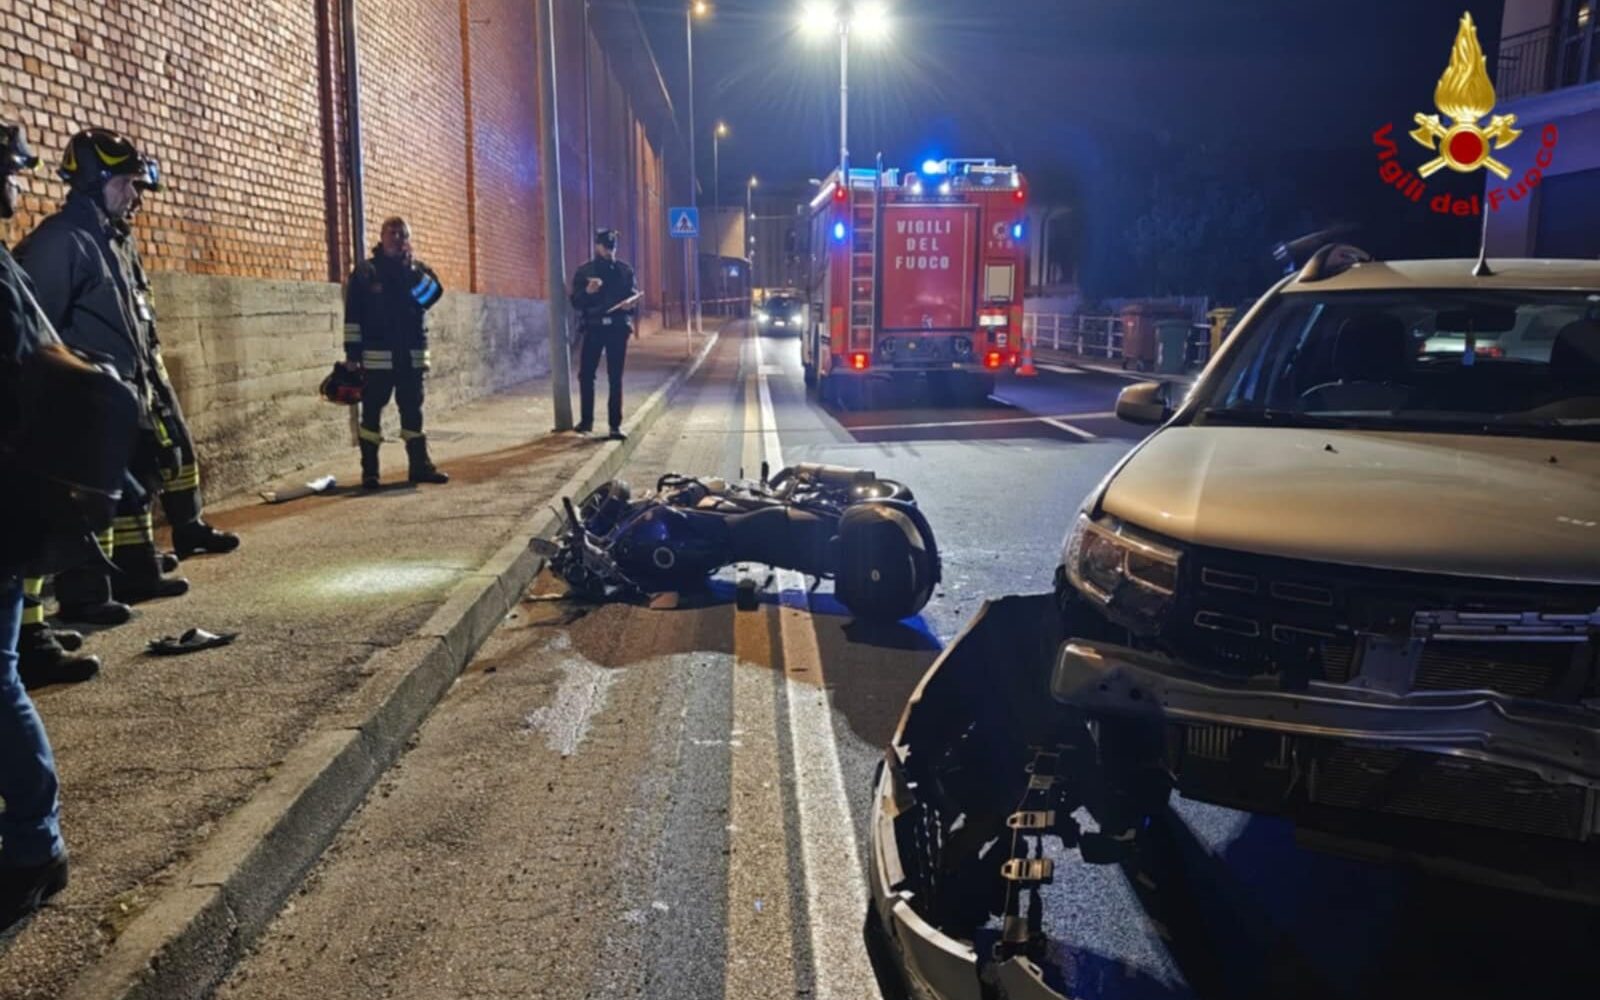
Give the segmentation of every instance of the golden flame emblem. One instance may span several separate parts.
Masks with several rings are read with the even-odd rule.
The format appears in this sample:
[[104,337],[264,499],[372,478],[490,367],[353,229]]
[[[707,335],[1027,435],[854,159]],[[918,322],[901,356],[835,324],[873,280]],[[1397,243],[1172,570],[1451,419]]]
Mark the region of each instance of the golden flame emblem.
[[1414,119],[1419,127],[1409,133],[1413,139],[1439,155],[1420,167],[1418,173],[1425,178],[1445,167],[1462,173],[1485,167],[1503,179],[1510,177],[1510,169],[1491,154],[1508,145],[1522,134],[1515,127],[1515,115],[1493,116],[1486,127],[1479,126],[1480,120],[1494,108],[1496,97],[1470,13],[1463,13],[1448,65],[1435,90],[1435,102],[1439,111],[1453,121],[1449,126],[1443,125],[1439,115],[1415,114]]

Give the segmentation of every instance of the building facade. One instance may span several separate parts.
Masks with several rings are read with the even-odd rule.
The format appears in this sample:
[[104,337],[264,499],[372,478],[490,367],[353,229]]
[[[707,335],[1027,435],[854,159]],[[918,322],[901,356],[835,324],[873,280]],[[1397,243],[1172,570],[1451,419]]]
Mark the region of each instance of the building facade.
[[[1506,0],[1496,79],[1498,101],[1494,114],[1515,114],[1523,137],[1496,155],[1512,169],[1509,181],[1487,176],[1485,203],[1497,202],[1487,219],[1487,247],[1496,256],[1600,258],[1600,29],[1600,0]],[[1494,198],[1494,192],[1523,180],[1537,167],[1539,180],[1520,198]],[[1546,136],[1556,140],[1545,167],[1539,160]]]
[[[88,125],[119,129],[161,161],[165,187],[147,199],[136,233],[153,283],[166,359],[197,437],[212,495],[237,492],[320,458],[348,442],[344,411],[316,402],[315,387],[342,348],[342,282],[388,215],[404,215],[412,224],[417,252],[438,271],[448,294],[435,312],[433,398],[447,406],[548,372],[548,337],[541,114],[542,0],[259,0],[225,5],[203,0],[14,0],[0,47],[0,108],[26,126],[47,167],[26,180],[21,214],[4,233],[13,245],[66,195],[53,170],[70,134]],[[663,221],[669,185],[684,190],[676,120],[633,4],[556,3],[557,83],[569,268],[589,254],[589,224],[622,228],[655,318],[676,295]],[[353,156],[351,108],[359,106],[360,157]]]

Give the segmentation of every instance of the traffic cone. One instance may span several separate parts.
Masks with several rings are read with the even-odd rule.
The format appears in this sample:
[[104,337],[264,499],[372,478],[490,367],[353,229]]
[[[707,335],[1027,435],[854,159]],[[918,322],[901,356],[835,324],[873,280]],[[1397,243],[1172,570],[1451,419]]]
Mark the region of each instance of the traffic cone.
[[1015,374],[1022,377],[1036,377],[1039,373],[1034,364],[1033,351],[1033,338],[1025,335],[1022,338],[1022,360]]

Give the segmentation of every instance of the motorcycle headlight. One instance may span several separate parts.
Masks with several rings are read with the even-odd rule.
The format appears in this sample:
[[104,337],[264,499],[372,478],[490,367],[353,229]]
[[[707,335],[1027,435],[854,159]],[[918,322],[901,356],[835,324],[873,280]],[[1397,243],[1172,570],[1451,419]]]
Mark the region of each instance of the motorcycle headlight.
[[1150,538],[1112,517],[1094,519],[1080,514],[1066,548],[1065,565],[1070,582],[1086,598],[1102,608],[1108,617],[1142,636],[1159,633],[1173,605],[1178,585],[1182,552]]

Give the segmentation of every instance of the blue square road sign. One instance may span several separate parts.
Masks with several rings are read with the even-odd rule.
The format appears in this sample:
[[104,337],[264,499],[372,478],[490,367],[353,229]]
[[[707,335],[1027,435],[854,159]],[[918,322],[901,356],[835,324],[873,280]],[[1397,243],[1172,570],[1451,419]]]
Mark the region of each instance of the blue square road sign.
[[669,234],[674,238],[696,238],[699,234],[699,213],[696,207],[673,207],[669,209],[668,224]]

